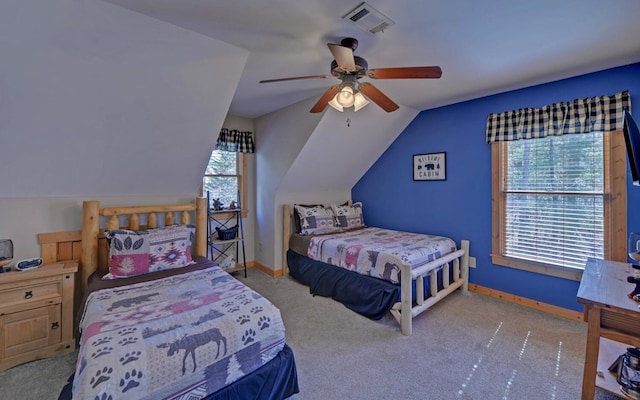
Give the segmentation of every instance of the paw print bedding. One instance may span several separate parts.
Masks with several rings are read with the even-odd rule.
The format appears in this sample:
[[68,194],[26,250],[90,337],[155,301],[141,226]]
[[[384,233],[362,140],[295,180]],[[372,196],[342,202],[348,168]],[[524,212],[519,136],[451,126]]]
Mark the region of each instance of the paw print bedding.
[[456,251],[456,243],[451,239],[446,237],[398,231],[374,227],[366,228],[335,234],[313,236],[310,241],[307,254],[309,258],[357,272],[361,274],[383,279],[398,285],[400,281],[400,265],[407,264],[414,268]]
[[81,336],[79,353],[73,385],[73,399],[187,399],[200,398],[214,392],[252,372],[275,357],[285,346],[285,329],[278,309],[266,299],[216,266],[146,282],[92,292],[88,297],[80,325]]

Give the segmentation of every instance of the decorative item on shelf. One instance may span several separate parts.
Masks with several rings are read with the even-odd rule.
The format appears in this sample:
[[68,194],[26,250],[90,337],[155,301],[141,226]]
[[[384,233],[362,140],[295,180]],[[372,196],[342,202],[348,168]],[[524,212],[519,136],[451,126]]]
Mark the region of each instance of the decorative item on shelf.
[[235,226],[225,229],[218,227],[215,228],[217,232],[219,240],[232,240],[236,238],[238,231],[239,226],[235,224]]
[[626,353],[618,360],[617,382],[621,385],[620,388],[625,394],[634,399],[640,399],[640,348],[636,347],[628,347]]
[[0,272],[5,272],[9,269],[5,269],[5,266],[11,263],[13,258],[13,245],[12,240],[8,239],[0,239]]
[[236,261],[234,256],[232,255],[231,255],[227,257],[221,262],[220,267],[224,269],[224,270],[228,270],[236,268]]
[[213,209],[217,211],[223,210],[224,203],[221,202],[219,198],[215,198],[214,200],[213,198]]
[[[240,202],[240,193],[238,190],[236,200],[231,200],[230,196],[223,197],[229,199],[230,203],[229,208],[219,209],[212,207],[215,204],[211,196],[211,192],[207,191],[207,199],[210,206],[207,210],[209,223],[207,225],[207,257],[220,265],[225,262],[227,272],[232,273],[243,270],[245,279],[247,276],[247,268],[242,217],[242,212],[237,212],[243,208]],[[243,263],[235,262],[240,260],[242,256]]]

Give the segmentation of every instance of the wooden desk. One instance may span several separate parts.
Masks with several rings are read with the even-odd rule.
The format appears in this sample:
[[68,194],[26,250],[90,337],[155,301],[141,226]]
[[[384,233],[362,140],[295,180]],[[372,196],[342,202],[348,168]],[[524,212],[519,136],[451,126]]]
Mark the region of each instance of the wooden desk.
[[634,285],[627,282],[627,276],[633,275],[634,271],[628,263],[624,263],[590,258],[586,264],[577,295],[578,302],[584,303],[584,317],[588,324],[586,350],[582,390],[582,400],[594,399],[596,386],[623,398],[629,398],[620,390],[620,386],[616,381],[616,376],[609,372],[608,368],[618,356],[626,352],[626,348],[630,346],[640,346],[640,310],[636,302],[628,298],[627,294],[634,289]]

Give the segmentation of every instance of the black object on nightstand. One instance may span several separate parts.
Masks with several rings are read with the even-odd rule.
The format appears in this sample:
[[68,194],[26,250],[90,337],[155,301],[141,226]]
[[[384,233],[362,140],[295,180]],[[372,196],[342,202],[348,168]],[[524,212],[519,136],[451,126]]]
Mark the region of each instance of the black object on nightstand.
[[0,239],[0,273],[7,272],[11,269],[7,265],[11,263],[13,258],[13,245],[12,240],[8,239]]

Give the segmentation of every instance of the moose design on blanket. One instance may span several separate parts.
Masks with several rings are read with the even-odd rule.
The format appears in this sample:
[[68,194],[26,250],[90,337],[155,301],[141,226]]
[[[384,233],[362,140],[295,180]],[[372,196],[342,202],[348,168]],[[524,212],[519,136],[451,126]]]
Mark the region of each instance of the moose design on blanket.
[[414,268],[450,253],[456,250],[456,243],[450,238],[439,236],[398,231],[374,227],[365,228],[340,233],[314,236],[310,242],[308,250],[308,258],[320,261],[360,273],[389,281],[398,284],[400,280],[400,265],[407,264]]
[[73,387],[74,398],[91,399],[97,398],[130,399],[167,399],[180,398],[196,388],[201,393],[212,393],[260,367],[277,355],[284,346],[284,326],[278,309],[267,300],[216,266],[158,280],[94,292],[88,297],[81,325],[82,336]]

